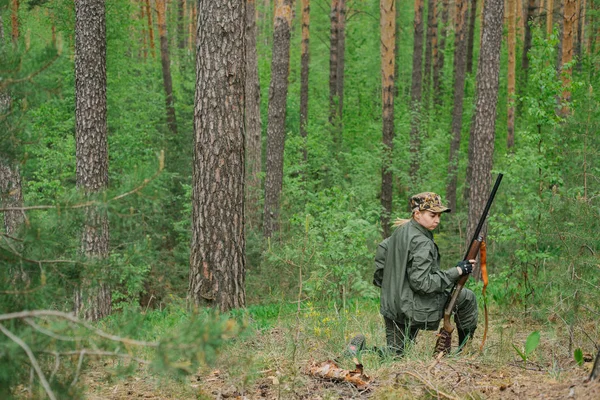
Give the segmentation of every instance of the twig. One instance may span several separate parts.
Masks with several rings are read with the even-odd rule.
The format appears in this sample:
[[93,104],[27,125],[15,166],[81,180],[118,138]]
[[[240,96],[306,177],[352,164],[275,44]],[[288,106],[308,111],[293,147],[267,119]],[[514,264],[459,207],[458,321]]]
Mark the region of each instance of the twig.
[[40,380],[41,384],[46,392],[48,396],[51,400],[57,400],[37,361],[33,353],[26,343],[22,341],[19,337],[15,335],[7,329],[0,323],[0,331],[21,347],[26,353],[32,365]]
[[430,390],[436,393],[439,398],[440,394],[443,397],[453,400],[457,400],[459,399],[455,397],[439,390],[434,387],[429,381],[418,374],[408,371],[401,371],[397,376],[398,378],[398,375],[406,374],[411,376],[417,379],[427,386]]
[[83,349],[77,353],[79,353],[79,358],[77,367],[73,381],[72,381],[70,386],[73,387],[76,383],[78,379],[81,369],[83,361],[84,356],[87,350]]
[[61,318],[83,326],[97,335],[104,338],[112,341],[124,343],[132,345],[148,347],[158,347],[159,343],[155,342],[139,341],[134,339],[124,338],[109,334],[74,316],[63,312],[52,310],[34,310],[32,311],[24,311],[6,314],[0,314],[0,321],[29,318],[34,317],[43,317],[48,316]]

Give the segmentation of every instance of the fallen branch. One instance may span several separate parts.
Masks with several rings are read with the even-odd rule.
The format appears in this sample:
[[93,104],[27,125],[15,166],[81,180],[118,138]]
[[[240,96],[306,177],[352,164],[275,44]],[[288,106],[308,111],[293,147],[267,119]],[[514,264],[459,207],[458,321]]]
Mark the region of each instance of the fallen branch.
[[356,369],[351,371],[340,368],[334,361],[328,360],[318,364],[314,364],[310,367],[309,372],[310,375],[320,378],[340,382],[348,382],[354,385],[358,389],[362,391],[367,390],[370,383],[371,383],[371,379],[368,375],[364,374],[364,369],[362,363],[361,365],[355,357],[353,360],[356,366]]

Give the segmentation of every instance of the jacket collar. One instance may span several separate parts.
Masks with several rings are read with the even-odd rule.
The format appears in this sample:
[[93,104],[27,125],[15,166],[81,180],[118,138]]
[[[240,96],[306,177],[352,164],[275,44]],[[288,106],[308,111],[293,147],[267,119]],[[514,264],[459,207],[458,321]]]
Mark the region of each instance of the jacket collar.
[[424,227],[412,218],[411,217],[410,222],[412,225],[414,227],[422,233],[427,237],[432,240],[433,240],[433,233],[429,230]]

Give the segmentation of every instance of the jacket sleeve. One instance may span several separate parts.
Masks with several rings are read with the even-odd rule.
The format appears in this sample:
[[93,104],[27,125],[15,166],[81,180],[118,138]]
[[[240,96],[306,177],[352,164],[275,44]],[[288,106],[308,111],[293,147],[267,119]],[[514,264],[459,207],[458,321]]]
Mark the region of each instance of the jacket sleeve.
[[375,259],[375,270],[373,278],[373,285],[380,287],[382,286],[383,275],[386,258],[387,248],[389,238],[387,238],[379,244],[376,252]]
[[442,293],[458,279],[459,273],[457,269],[453,267],[445,271],[438,270],[436,267],[436,260],[434,257],[434,244],[430,241],[420,240],[411,242],[410,249],[411,255],[410,259],[411,263],[407,271],[409,285],[414,292],[420,294]]

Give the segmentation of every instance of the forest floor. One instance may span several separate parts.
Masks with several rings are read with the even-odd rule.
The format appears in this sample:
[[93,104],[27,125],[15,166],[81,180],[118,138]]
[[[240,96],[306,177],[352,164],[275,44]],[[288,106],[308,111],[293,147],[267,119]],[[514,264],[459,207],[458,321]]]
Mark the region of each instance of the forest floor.
[[[577,334],[568,335],[564,326],[545,324],[536,327],[533,322],[510,319],[492,320],[483,352],[479,351],[483,332],[478,331],[474,339],[462,354],[435,359],[430,355],[436,341],[435,332],[420,332],[416,343],[402,360],[384,359],[373,353],[365,352],[362,356],[364,386],[358,387],[350,382],[320,378],[311,373],[323,362],[334,360],[341,369],[353,370],[356,366],[352,359],[340,357],[348,336],[360,332],[375,344],[383,344],[383,329],[379,327],[377,316],[363,316],[366,321],[353,317],[353,323],[343,318],[345,326],[334,325],[328,334],[323,332],[323,324],[314,324],[330,318],[322,313],[315,318],[296,319],[296,323],[288,324],[280,319],[275,326],[262,328],[222,350],[217,361],[182,379],[176,380],[151,374],[141,367],[137,373],[125,379],[110,379],[107,367],[91,368],[85,376],[87,399],[363,399],[600,399],[600,381],[586,382],[592,367],[593,346],[584,351],[585,364],[579,366],[572,355],[573,344]],[[526,364],[512,346],[522,347],[528,335],[536,329],[541,332],[540,346],[530,353]],[[579,329],[586,337],[597,337],[597,326]],[[346,332],[337,339],[340,330]]]

